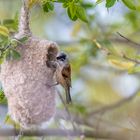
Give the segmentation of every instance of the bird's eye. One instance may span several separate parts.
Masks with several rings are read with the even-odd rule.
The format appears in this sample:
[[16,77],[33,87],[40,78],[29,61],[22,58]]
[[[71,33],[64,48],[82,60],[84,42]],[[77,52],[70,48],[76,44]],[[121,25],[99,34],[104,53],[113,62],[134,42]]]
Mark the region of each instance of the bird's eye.
[[66,58],[66,56],[59,56],[58,55],[57,60],[64,61]]

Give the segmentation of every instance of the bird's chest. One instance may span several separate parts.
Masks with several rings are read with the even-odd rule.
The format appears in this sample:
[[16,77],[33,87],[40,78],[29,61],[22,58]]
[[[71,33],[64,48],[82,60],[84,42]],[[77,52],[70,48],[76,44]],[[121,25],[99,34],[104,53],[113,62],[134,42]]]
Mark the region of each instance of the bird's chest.
[[56,72],[56,81],[63,86],[65,83],[65,81],[62,75],[62,69],[60,67]]

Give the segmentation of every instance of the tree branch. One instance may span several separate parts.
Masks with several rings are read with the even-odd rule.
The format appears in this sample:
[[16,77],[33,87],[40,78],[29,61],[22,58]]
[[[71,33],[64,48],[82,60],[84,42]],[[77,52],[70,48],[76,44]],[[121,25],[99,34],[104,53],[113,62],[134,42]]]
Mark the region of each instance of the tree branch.
[[130,58],[126,56],[126,55],[122,53],[118,55],[114,54],[109,50],[105,47],[103,47],[96,41],[98,40],[92,40],[95,44],[97,47],[97,48],[106,53],[106,55],[110,56],[109,55],[119,56],[119,57],[124,59],[127,60],[132,61],[130,62],[135,62],[136,64],[140,64],[140,60],[139,62],[137,59]]
[[[109,136],[107,136],[107,134],[102,133],[102,136],[100,133],[100,135],[95,132],[97,131],[84,130],[86,131],[78,130],[73,130],[75,131],[68,129],[70,130],[58,129],[41,129],[39,130],[22,130],[22,136],[55,136],[64,137],[68,136],[68,134],[73,137],[75,137],[83,135],[90,138],[109,138]],[[20,132],[20,130],[17,130],[12,128],[2,129],[1,127],[0,132],[0,136],[18,136]]]
[[[121,44],[132,45],[130,47],[140,50],[140,44],[129,39],[118,32],[117,33],[121,38],[116,37],[114,38],[110,38],[108,39],[109,41]],[[80,40],[65,41],[62,41],[56,40],[57,44],[59,44],[61,46],[69,46],[79,44],[83,42]],[[87,41],[92,41],[89,39],[84,39]],[[121,39],[122,38],[124,39]]]
[[140,60],[139,62],[137,59],[130,58],[124,54],[123,53],[122,57],[127,60],[128,60],[137,64],[140,64]]
[[135,92],[136,93],[134,93],[130,96],[126,98],[122,99],[119,101],[110,105],[107,105],[99,109],[93,111],[88,115],[94,115],[107,112],[110,111],[111,111],[125,104],[126,103],[130,102],[138,93],[139,93],[140,89],[139,87]]
[[[22,136],[26,136],[30,137],[31,136],[35,136],[39,137],[44,136],[50,137],[48,136],[59,137],[67,137],[68,135],[72,137],[78,137],[83,136],[88,138],[92,138],[107,139],[122,140],[138,140],[139,135],[139,131],[134,131],[127,129],[127,131],[123,129],[121,130],[112,130],[114,129],[107,131],[109,130],[104,129],[103,131],[98,131],[98,132],[95,130],[73,130],[75,131],[68,129],[70,130],[56,129],[41,129],[39,130],[22,130]],[[0,132],[0,136],[3,137],[14,136],[18,136],[20,134],[20,130],[17,130],[12,128],[2,129],[1,127]]]
[[117,32],[118,35],[124,39],[129,43],[133,45],[136,45],[134,46],[140,49],[140,44],[133,41],[121,34],[122,33]]

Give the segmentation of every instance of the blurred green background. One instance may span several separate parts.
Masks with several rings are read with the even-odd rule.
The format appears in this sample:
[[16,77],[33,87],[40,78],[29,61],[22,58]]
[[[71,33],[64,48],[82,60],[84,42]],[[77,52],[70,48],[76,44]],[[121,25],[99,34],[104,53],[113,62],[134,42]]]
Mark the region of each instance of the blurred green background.
[[[31,13],[30,25],[32,31],[35,36],[57,42],[61,50],[68,53],[72,67],[72,85],[71,94],[74,105],[69,109],[73,112],[80,114],[86,118],[90,113],[99,108],[116,102],[122,98],[126,98],[134,93],[140,85],[140,76],[138,72],[133,72],[132,68],[136,64],[121,57],[121,54],[124,54],[132,58],[138,58],[140,49],[135,45],[130,43],[126,40],[118,35],[117,32],[121,33],[125,36],[136,42],[139,42],[140,30],[140,13],[137,11],[133,11],[124,6],[122,2],[117,2],[112,8],[108,9],[105,8],[105,4],[104,2],[96,6],[94,0],[85,1],[85,3],[91,5],[86,7],[85,6],[89,19],[89,23],[85,23],[79,20],[74,22],[69,19],[66,13],[65,9],[63,9],[61,4],[55,4],[55,10],[48,13],[44,13],[40,6],[41,5],[36,5],[32,8]],[[102,114],[97,114],[98,117],[102,118],[125,128],[131,128],[135,129],[140,127],[139,112],[139,103],[140,99],[139,94],[132,100],[128,103],[121,106],[109,112],[105,112]],[[21,1],[17,0],[0,0],[0,20],[9,19],[14,18],[15,14],[20,12],[21,5]],[[0,126],[5,127],[4,121],[5,115],[6,117],[7,106],[1,103],[0,110]],[[104,48],[108,50],[113,54],[118,54],[108,56],[104,50],[105,49],[100,49],[94,41],[95,40]],[[58,108],[64,108],[58,96],[56,100]],[[58,87],[63,94],[64,91],[58,85]]]

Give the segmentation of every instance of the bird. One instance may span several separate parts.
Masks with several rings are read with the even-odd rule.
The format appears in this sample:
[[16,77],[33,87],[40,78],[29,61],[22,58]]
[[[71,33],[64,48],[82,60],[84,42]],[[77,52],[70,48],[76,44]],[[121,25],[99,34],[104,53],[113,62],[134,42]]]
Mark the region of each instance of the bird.
[[68,104],[72,103],[71,94],[70,96],[71,81],[71,65],[70,65],[68,57],[65,53],[61,52],[56,58],[57,66],[55,74],[55,76],[57,84],[59,84],[65,89],[66,97],[66,103]]

